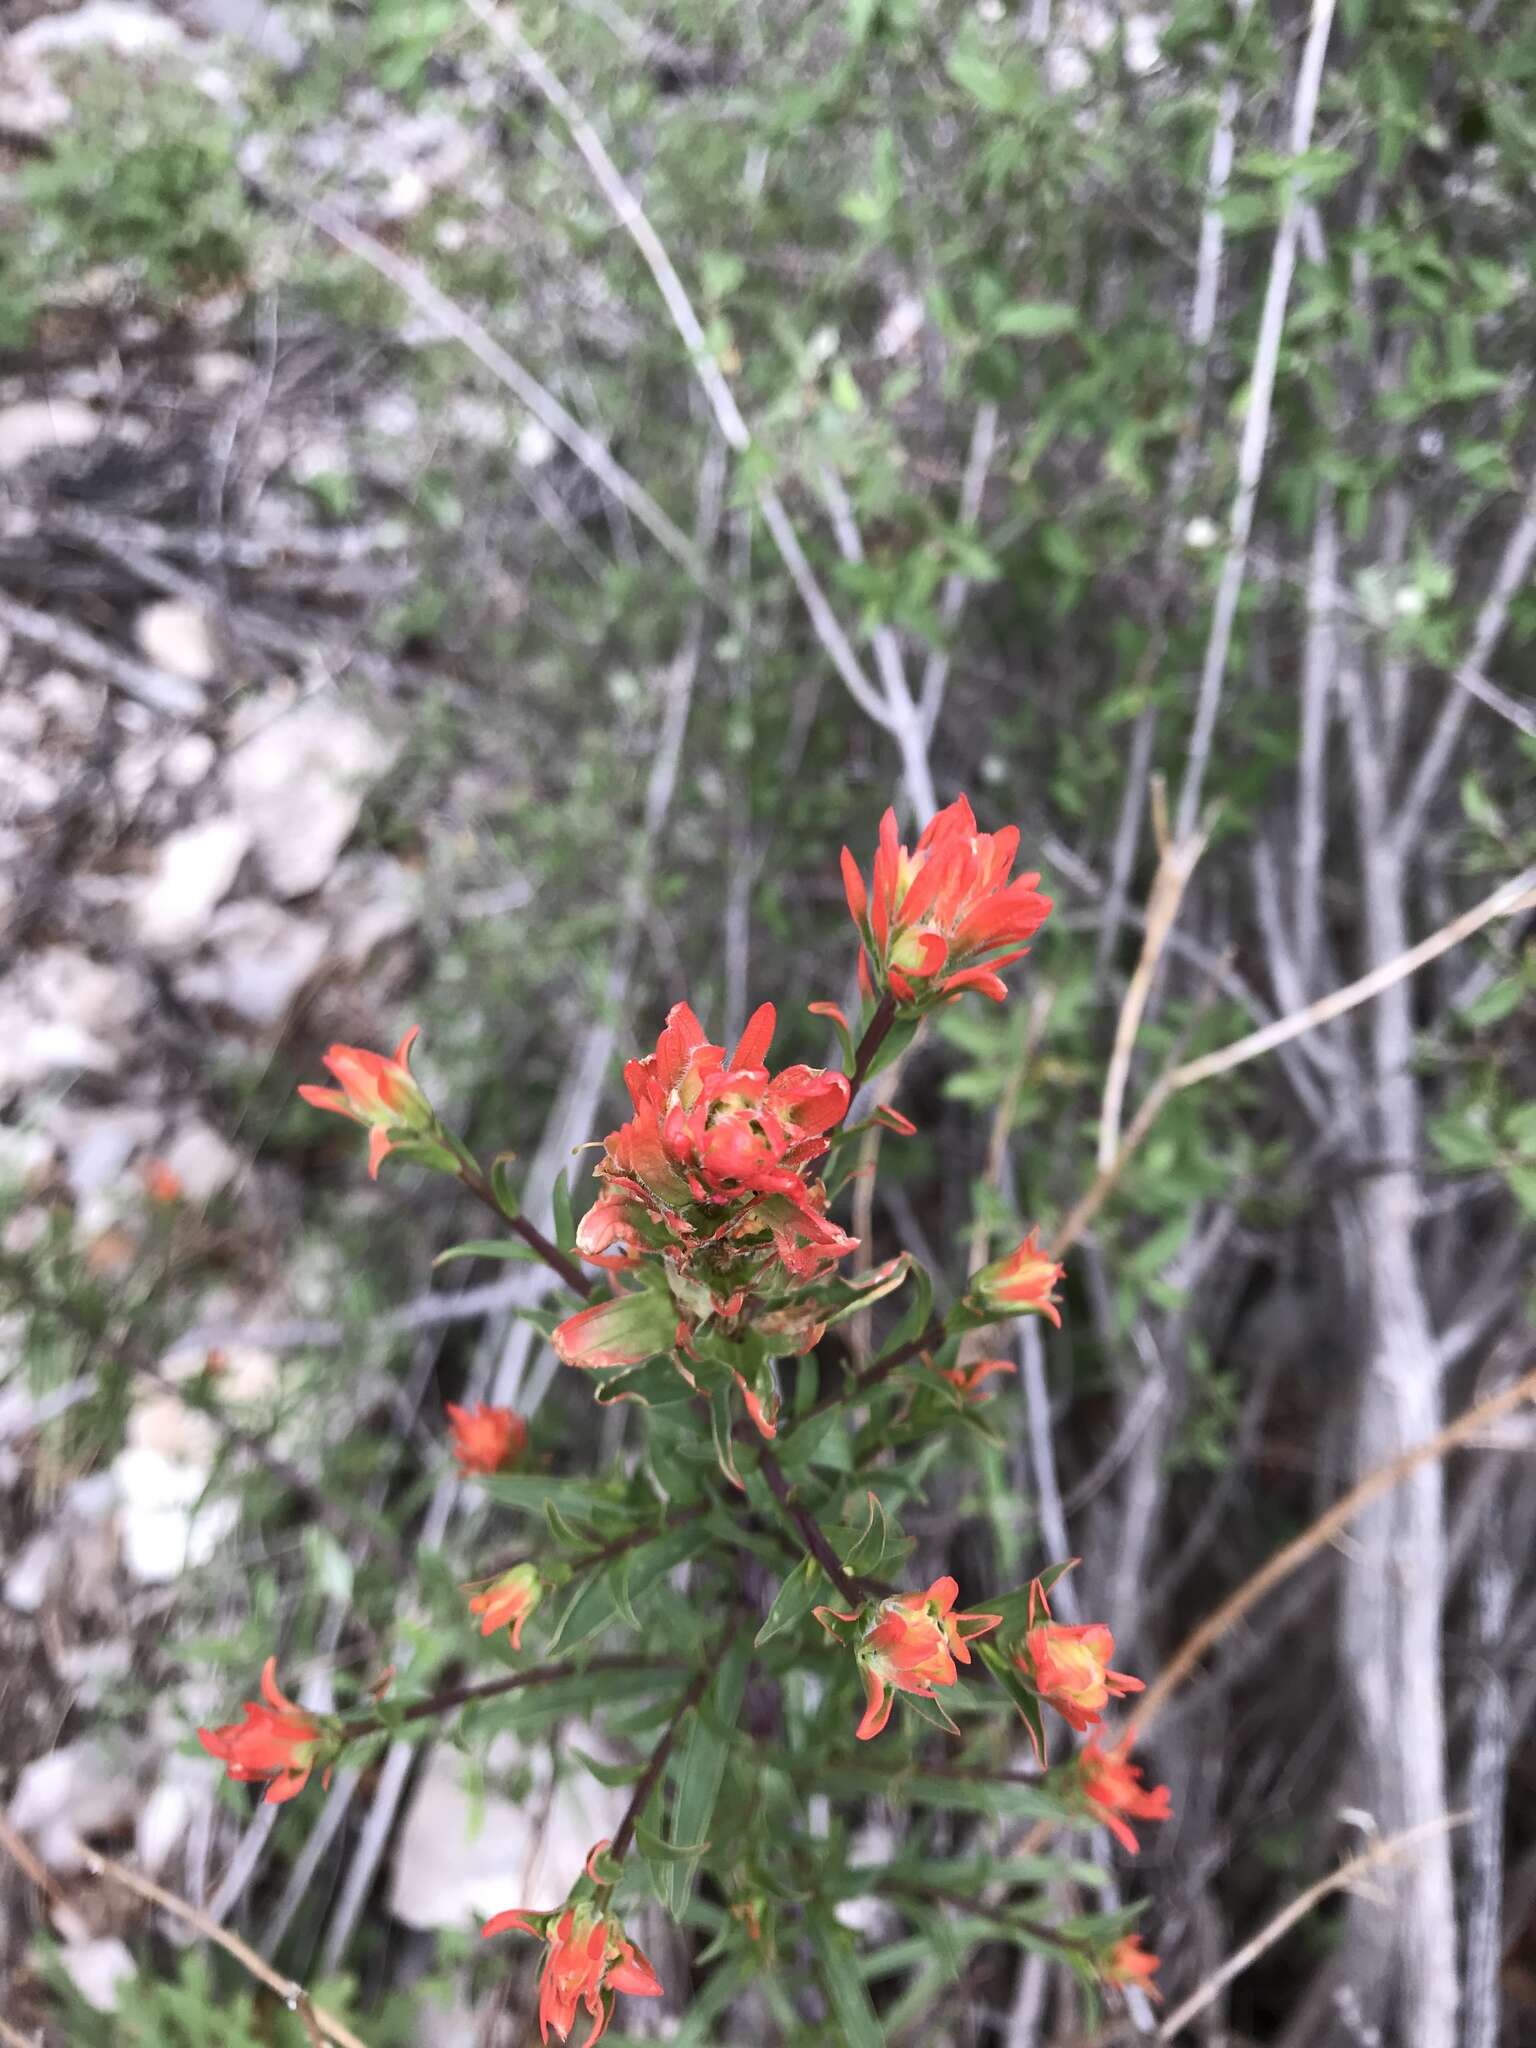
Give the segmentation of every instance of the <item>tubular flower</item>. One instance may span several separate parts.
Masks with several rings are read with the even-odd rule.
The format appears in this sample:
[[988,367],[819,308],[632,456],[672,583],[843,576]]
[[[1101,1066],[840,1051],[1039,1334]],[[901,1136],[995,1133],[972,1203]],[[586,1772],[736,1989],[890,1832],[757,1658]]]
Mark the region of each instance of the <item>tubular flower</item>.
[[452,1451],[461,1472],[468,1474],[493,1474],[515,1463],[527,1448],[529,1432],[526,1420],[509,1408],[482,1403],[471,1410],[449,1403],[444,1406],[452,1431]]
[[847,1113],[850,1085],[843,1074],[801,1065],[771,1076],[764,1062],[775,1025],[775,1008],[765,1003],[754,1013],[731,1055],[708,1041],[691,1007],[681,1002],[671,1010],[653,1055],[628,1063],[624,1073],[635,1116],[608,1137],[598,1174],[606,1189],[578,1229],[577,1248],[596,1263],[620,1264],[644,1251],[664,1251],[675,1264],[691,1264],[700,1251],[713,1248],[721,1259],[746,1254],[777,1258],[795,1279],[814,1280],[854,1248],[854,1242],[825,1217],[825,1190],[805,1170],[828,1151],[829,1133]]
[[1095,1810],[1095,1817],[1108,1827],[1129,1854],[1138,1854],[1140,1843],[1128,1823],[1129,1819],[1162,1821],[1172,1818],[1170,1790],[1165,1784],[1148,1789],[1143,1786],[1143,1771],[1129,1762],[1126,1743],[1105,1751],[1096,1740],[1087,1743],[1076,1760],[1080,1789]]
[[381,1163],[402,1139],[429,1137],[437,1127],[431,1107],[409,1070],[409,1056],[421,1027],[414,1027],[405,1033],[391,1058],[346,1044],[332,1044],[322,1061],[339,1085],[336,1089],[304,1084],[296,1091],[308,1104],[343,1115],[369,1128],[369,1175],[376,1179]]
[[1019,1368],[1013,1361],[1002,1358],[990,1358],[942,1370],[941,1376],[952,1386],[963,1401],[972,1404],[988,1401],[995,1389],[985,1390],[982,1383],[995,1374],[1015,1374]]
[[480,1618],[482,1637],[488,1637],[504,1626],[509,1628],[511,1649],[520,1650],[522,1628],[542,1600],[543,1586],[539,1573],[533,1565],[525,1563],[509,1570],[492,1581],[468,1601],[470,1614]]
[[1137,1985],[1156,2000],[1161,1995],[1151,1981],[1160,1966],[1160,1958],[1143,1948],[1141,1935],[1133,1934],[1124,1937],[1116,1943],[1102,1969],[1103,1981],[1109,1984]]
[[548,2043],[552,2032],[565,2043],[583,2007],[593,2023],[580,2048],[592,2048],[610,2025],[617,1993],[651,1998],[662,1995],[662,1987],[647,1959],[626,1937],[618,1921],[586,1898],[546,1915],[514,1910],[494,1915],[481,1930],[486,1938],[511,1928],[544,1940],[548,1950],[540,1979],[539,2016],[541,2042]]
[[894,809],[883,814],[869,888],[849,849],[842,849],[842,871],[849,910],[864,942],[859,975],[866,994],[887,990],[904,1006],[921,1011],[973,988],[998,1001],[1007,993],[998,971],[1022,957],[1053,904],[1037,891],[1038,872],[1008,880],[1020,837],[1014,826],[994,834],[979,833],[969,802],[963,797],[932,817],[912,852],[899,842]]
[[[1032,1683],[1042,1701],[1054,1707],[1075,1731],[1083,1732],[1100,1723],[1107,1701],[1144,1690],[1143,1681],[1109,1668],[1115,1641],[1106,1624],[1068,1626],[1051,1621],[1047,1596],[1038,1579],[1030,1589],[1029,1624],[1023,1645],[1015,1654],[1015,1664]],[[1036,1621],[1037,1610],[1047,1618]]]
[[1038,1226],[1010,1253],[973,1273],[966,1298],[973,1307],[997,1315],[1042,1314],[1060,1329],[1060,1314],[1052,1292],[1065,1269],[1051,1258],[1040,1245]]
[[[956,1663],[970,1664],[968,1642],[1000,1624],[1001,1615],[953,1612],[959,1586],[951,1576],[938,1578],[927,1590],[890,1597],[877,1604],[855,1648],[867,1695],[865,1710],[856,1730],[857,1740],[871,1740],[887,1726],[897,1691],[933,1700],[940,1689],[957,1683]],[[829,1619],[846,1622],[861,1620],[860,1615],[818,1608],[817,1617],[826,1628]]]
[[327,1737],[324,1726],[283,1695],[276,1682],[276,1658],[266,1660],[259,1683],[264,1703],[244,1702],[245,1721],[196,1731],[205,1752],[224,1763],[231,1781],[245,1783],[269,1780],[264,1803],[283,1803],[303,1791]]

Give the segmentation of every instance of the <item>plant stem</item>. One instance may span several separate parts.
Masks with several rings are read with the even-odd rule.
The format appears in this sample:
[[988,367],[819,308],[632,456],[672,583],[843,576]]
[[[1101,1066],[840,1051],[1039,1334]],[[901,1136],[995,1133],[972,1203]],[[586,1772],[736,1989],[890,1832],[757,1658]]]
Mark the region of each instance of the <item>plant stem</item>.
[[491,1185],[476,1163],[465,1155],[461,1155],[460,1182],[517,1235],[582,1299],[589,1298],[593,1285],[574,1262],[521,1213],[509,1213],[498,1200]]
[[849,1077],[850,1087],[850,1106],[863,1083],[875,1056],[895,1021],[897,1005],[894,996],[887,989],[874,1013],[856,1049],[853,1070]]
[[841,1597],[855,1610],[866,1604],[857,1583],[846,1571],[815,1519],[804,1506],[795,1499],[792,1487],[772,1450],[765,1442],[759,1448],[760,1468],[776,1498],[798,1533],[806,1549],[823,1570]]
[[660,1779],[685,1718],[699,1703],[728,1647],[742,1624],[738,1615],[720,1638],[715,1654],[699,1667],[683,1695],[636,1785],[625,1813],[607,1848],[607,1854],[616,1863],[622,1862],[630,1847],[643,1812]]
[[[661,1524],[643,1526],[592,1550],[585,1552],[570,1560],[569,1567],[572,1576],[604,1564],[634,1548],[682,1528],[707,1513],[715,1503],[705,1499],[662,1519]],[[491,1567],[483,1576],[487,1582],[523,1565],[539,1561],[533,1553],[523,1552],[511,1556]]]
[[440,1691],[405,1708],[397,1718],[374,1716],[343,1723],[344,1738],[352,1740],[453,1711],[470,1704],[536,1686],[593,1673],[645,1670],[664,1671],[674,1666],[677,1660],[640,1655],[615,1654],[584,1660],[550,1664]]

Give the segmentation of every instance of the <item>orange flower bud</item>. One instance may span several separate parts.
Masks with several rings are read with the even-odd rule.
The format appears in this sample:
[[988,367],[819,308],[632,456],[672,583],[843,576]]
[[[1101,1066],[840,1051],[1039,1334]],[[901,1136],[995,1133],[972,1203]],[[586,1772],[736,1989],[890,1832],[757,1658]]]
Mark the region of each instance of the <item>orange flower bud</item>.
[[492,1474],[514,1464],[526,1449],[529,1435],[527,1422],[512,1409],[483,1403],[469,1410],[448,1402],[444,1408],[451,1424],[453,1456],[464,1474]]
[[532,1564],[524,1563],[509,1570],[492,1581],[468,1601],[469,1613],[480,1618],[482,1637],[489,1636],[502,1627],[509,1628],[511,1649],[520,1650],[522,1628],[542,1600],[543,1586],[539,1573]]
[[950,1383],[964,1401],[973,1404],[989,1400],[994,1390],[983,1390],[983,1382],[995,1374],[1015,1374],[1019,1368],[1013,1361],[1002,1357],[978,1360],[968,1365],[960,1365],[942,1370],[941,1377]]
[[1096,1740],[1087,1743],[1076,1760],[1080,1790],[1095,1810],[1094,1817],[1105,1824],[1130,1855],[1139,1853],[1139,1841],[1127,1821],[1131,1819],[1163,1821],[1172,1818],[1170,1790],[1166,1785],[1144,1788],[1142,1770],[1130,1763],[1125,1742],[1105,1751]]
[[1114,1637],[1104,1624],[1069,1626],[1049,1621],[1031,1627],[1015,1659],[1044,1702],[1054,1707],[1075,1730],[1082,1732],[1098,1724],[1109,1699],[1145,1690],[1141,1680],[1108,1668],[1114,1649]]
[[1116,1943],[1102,1971],[1103,1980],[1108,1984],[1137,1985],[1155,1999],[1161,1996],[1151,1981],[1160,1966],[1160,1959],[1154,1954],[1143,1949],[1141,1935],[1130,1934]]
[[967,1297],[972,1305],[996,1315],[1042,1314],[1059,1329],[1061,1318],[1051,1293],[1064,1271],[1040,1246],[1038,1225],[1011,1253],[984,1266],[971,1276]]
[[849,849],[842,849],[841,866],[849,912],[865,944],[860,957],[861,985],[868,994],[881,987],[910,1009],[924,1010],[973,988],[998,1001],[1007,993],[997,971],[1022,957],[1053,905],[1037,892],[1038,872],[1008,880],[1020,838],[1016,827],[993,834],[979,833],[969,802],[963,796],[933,817],[911,853],[899,840],[894,809],[883,815],[869,889]]
[[276,1682],[276,1660],[274,1656],[265,1662],[259,1683],[264,1703],[244,1702],[245,1720],[213,1729],[201,1728],[197,1731],[203,1750],[225,1764],[229,1778],[239,1783],[269,1780],[265,1803],[282,1803],[296,1796],[305,1786],[327,1735],[323,1725],[283,1695]]

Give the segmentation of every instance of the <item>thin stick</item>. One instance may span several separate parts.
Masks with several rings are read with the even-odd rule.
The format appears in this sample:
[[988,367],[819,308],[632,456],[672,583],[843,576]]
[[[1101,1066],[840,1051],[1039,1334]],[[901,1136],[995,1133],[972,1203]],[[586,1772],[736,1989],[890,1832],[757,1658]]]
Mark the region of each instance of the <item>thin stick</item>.
[[652,1794],[659,1781],[686,1716],[698,1705],[720,1662],[741,1625],[739,1616],[727,1629],[717,1645],[716,1654],[699,1667],[681,1699],[635,1788],[628,1806],[608,1847],[608,1853],[616,1862],[622,1862]]
[[1118,1146],[1123,1103],[1137,1034],[1160,960],[1190,880],[1207,842],[1207,834],[1199,831],[1186,838],[1174,838],[1168,831],[1166,792],[1160,777],[1154,779],[1152,789],[1153,814],[1160,858],[1148,900],[1142,949],[1120,1010],[1101,1106],[1096,1165],[1101,1173],[1112,1163]]
[[1170,1088],[1178,1091],[1235,1068],[1351,1010],[1418,971],[1493,920],[1536,906],[1536,866],[1529,867],[1432,935],[1349,984],[1219,1050],[1179,1066],[1170,1077]]
[[1156,2039],[1169,2042],[1229,1984],[1240,1975],[1329,1894],[1348,1887],[1370,1871],[1388,1863],[1416,1845],[1466,1824],[1473,1816],[1467,1812],[1440,1816],[1405,1830],[1353,1858],[1299,1895],[1196,1988],[1161,2024]]
[[302,200],[260,184],[261,196],[293,213],[386,279],[447,337],[463,346],[563,445],[700,586],[709,588],[709,568],[697,549],[648,492],[570,412],[470,314],[450,299],[419,269],[322,200]]
[[404,1708],[402,1712],[388,1720],[376,1715],[343,1724],[348,1740],[395,1728],[398,1723],[412,1723],[446,1714],[467,1705],[526,1689],[595,1673],[653,1670],[664,1673],[673,1660],[637,1654],[612,1654],[579,1662],[569,1661],[531,1668],[487,1681],[479,1681],[444,1690]]
[[1440,1431],[1374,1470],[1261,1567],[1186,1638],[1157,1679],[1139,1700],[1126,1728],[1127,1738],[1139,1736],[1213,1645],[1232,1630],[1260,1600],[1285,1581],[1370,1505],[1421,1467],[1442,1458],[1536,1396],[1536,1368],[1517,1381],[1480,1401]]
[[57,656],[72,666],[100,676],[107,682],[150,708],[174,717],[199,718],[206,709],[203,691],[186,680],[129,657],[81,627],[0,594],[0,623],[22,642]]
[[[1294,272],[1301,215],[1301,199],[1293,189],[1287,196],[1275,240],[1258,332],[1239,454],[1237,486],[1230,516],[1230,537],[1212,615],[1186,769],[1177,807],[1177,837],[1188,838],[1200,813],[1204,776],[1212,745],[1247,560],[1247,552],[1262,475],[1289,291]],[[1313,0],[1309,31],[1299,70],[1291,120],[1290,155],[1299,159],[1310,147],[1320,85],[1334,13],[1334,0]]]
[[784,1512],[794,1526],[805,1548],[824,1572],[838,1593],[853,1610],[864,1606],[864,1596],[839,1559],[813,1516],[794,1496],[794,1492],[773,1451],[765,1442],[759,1446],[760,1469]]
[[537,1255],[571,1290],[584,1299],[591,1296],[593,1285],[570,1258],[564,1253],[520,1211],[508,1211],[498,1199],[490,1182],[476,1164],[465,1155],[458,1178],[465,1187],[534,1251]]
[[277,1972],[243,1940],[217,1924],[196,1907],[130,1868],[81,1843],[78,1848],[92,1874],[103,1876],[172,1915],[228,1952],[248,1973],[279,1996],[292,2011],[296,2012],[315,2038],[335,2044],[335,2048],[366,2048],[366,2044],[332,2013],[314,2003],[305,1987]]

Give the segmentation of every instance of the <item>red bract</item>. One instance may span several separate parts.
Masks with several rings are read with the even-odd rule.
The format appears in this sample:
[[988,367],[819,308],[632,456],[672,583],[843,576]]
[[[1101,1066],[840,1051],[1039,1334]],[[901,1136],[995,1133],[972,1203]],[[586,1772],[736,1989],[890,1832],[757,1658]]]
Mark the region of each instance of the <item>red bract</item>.
[[1013,1361],[1003,1358],[981,1359],[969,1365],[960,1365],[943,1370],[941,1376],[950,1383],[964,1401],[973,1404],[989,1400],[993,1391],[985,1389],[982,1383],[995,1374],[1016,1374],[1018,1367]]
[[1020,838],[1016,827],[993,834],[979,833],[969,802],[963,796],[931,819],[911,853],[899,840],[895,810],[888,809],[882,819],[869,889],[849,849],[842,849],[842,870],[849,909],[864,942],[859,971],[866,993],[887,989],[902,1005],[921,1010],[975,988],[997,1001],[1007,994],[998,971],[1022,957],[1053,905],[1037,891],[1038,872],[1008,880]]
[[511,1409],[483,1403],[470,1410],[448,1402],[444,1408],[451,1424],[453,1453],[461,1471],[467,1474],[492,1474],[516,1462],[528,1445],[528,1426],[524,1419]]
[[273,1656],[263,1666],[260,1683],[264,1703],[244,1702],[245,1720],[213,1729],[201,1728],[196,1732],[205,1751],[226,1765],[229,1778],[238,1782],[269,1780],[265,1803],[282,1803],[296,1796],[306,1784],[325,1736],[325,1728],[282,1694],[276,1682],[276,1660]]
[[492,1581],[468,1601],[469,1612],[480,1619],[482,1636],[489,1636],[504,1626],[509,1629],[511,1648],[515,1651],[521,1648],[521,1634],[526,1621],[539,1605],[543,1591],[542,1581],[536,1568],[528,1563],[510,1569]]
[[772,1253],[795,1279],[814,1280],[855,1246],[825,1215],[825,1192],[805,1170],[829,1150],[828,1134],[846,1115],[850,1087],[844,1075],[801,1065],[771,1076],[764,1062],[775,1024],[775,1008],[765,1003],[754,1013],[731,1056],[709,1041],[688,1004],[673,1007],[653,1055],[627,1064],[624,1076],[636,1114],[605,1141],[605,1157],[598,1170],[606,1191],[583,1220],[576,1240],[583,1255],[599,1263],[620,1264],[643,1250],[662,1250],[678,1264],[711,1247],[732,1253],[751,1247]]
[[[881,1733],[888,1723],[896,1691],[933,1699],[938,1689],[957,1683],[956,1663],[970,1664],[969,1641],[999,1625],[1001,1615],[952,1612],[959,1588],[952,1576],[938,1578],[925,1592],[914,1592],[883,1599],[875,1609],[856,1650],[865,1685],[866,1708],[856,1730],[857,1739],[868,1740]],[[830,1620],[852,1622],[860,1619],[857,1612],[844,1614],[830,1609],[815,1610],[825,1628]]]
[[1124,1742],[1105,1752],[1096,1740],[1085,1745],[1077,1760],[1080,1789],[1097,1810],[1096,1815],[1130,1854],[1139,1853],[1139,1842],[1127,1819],[1162,1821],[1172,1818],[1170,1789],[1165,1785],[1145,1789],[1142,1770],[1130,1763]]
[[1042,1701],[1054,1707],[1078,1733],[1098,1724],[1109,1699],[1145,1690],[1141,1680],[1109,1668],[1115,1640],[1106,1624],[1067,1626],[1048,1619],[1035,1623],[1037,1609],[1049,1617],[1049,1605],[1038,1579],[1031,1588],[1029,1630],[1014,1659],[1018,1667],[1029,1677]]
[[619,1922],[585,1898],[547,1916],[519,1910],[496,1914],[481,1930],[487,1938],[510,1928],[544,1939],[548,1950],[540,1979],[539,2016],[541,2040],[547,2044],[552,2031],[564,2043],[583,2008],[593,2023],[580,2048],[591,2048],[609,2027],[617,1993],[653,1998],[662,1994],[662,1987],[646,1957],[627,1939]]
[[421,1027],[414,1027],[405,1033],[392,1057],[344,1044],[332,1044],[323,1061],[340,1086],[335,1089],[303,1084],[296,1092],[310,1104],[345,1116],[370,1128],[369,1175],[373,1178],[401,1135],[424,1133],[433,1127],[431,1107],[409,1071],[409,1055]]
[[1052,1291],[1065,1270],[1040,1246],[1038,1226],[1010,1253],[972,1274],[968,1289],[968,1299],[981,1308],[997,1315],[1041,1314],[1059,1328],[1061,1320]]
[[1141,1935],[1132,1934],[1124,1937],[1115,1944],[1101,1972],[1106,1983],[1124,1985],[1135,1984],[1155,1999],[1161,1997],[1151,1980],[1160,1967],[1160,1958],[1143,1948]]

